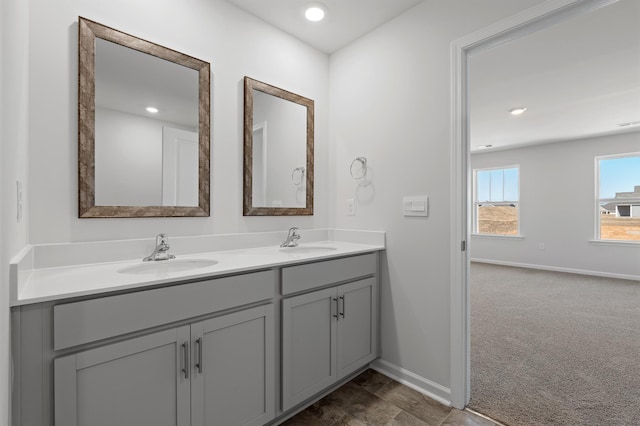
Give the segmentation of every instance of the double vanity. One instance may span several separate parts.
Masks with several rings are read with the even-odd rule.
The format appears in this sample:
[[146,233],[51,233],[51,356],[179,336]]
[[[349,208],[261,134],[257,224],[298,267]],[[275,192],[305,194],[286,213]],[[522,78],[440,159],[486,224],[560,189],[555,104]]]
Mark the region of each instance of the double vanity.
[[[380,250],[384,250],[384,233],[366,233],[365,243],[355,241],[353,230],[345,233],[351,238],[327,240],[341,232],[321,231],[316,239],[291,248],[269,245],[181,255],[176,249],[176,259],[149,262],[124,260],[92,264],[52,266],[49,260],[38,262],[36,258],[52,248],[34,249],[14,265],[15,298],[12,302],[12,335],[14,372],[13,407],[14,425],[254,425],[277,424],[361,371],[378,356],[378,290]],[[185,238],[177,246],[203,244]],[[79,248],[67,247],[63,248],[70,253]],[[264,232],[260,238],[271,238]]]
[[[385,249],[384,232],[337,230],[306,230],[301,237],[293,227],[288,234],[277,232],[171,237],[161,234],[155,239],[41,245],[27,247],[10,265],[12,364],[12,424],[16,426],[219,426],[279,424],[366,368],[378,355],[378,301],[381,251]],[[78,17],[78,218],[209,217],[211,208],[210,183],[211,68],[210,63],[84,18]],[[314,101],[305,97],[244,76],[244,111],[243,216],[309,216],[314,214]],[[144,165],[120,145],[124,142],[146,147]],[[143,109],[130,93],[152,93],[157,103]],[[184,78],[185,85],[167,92],[166,87]]]

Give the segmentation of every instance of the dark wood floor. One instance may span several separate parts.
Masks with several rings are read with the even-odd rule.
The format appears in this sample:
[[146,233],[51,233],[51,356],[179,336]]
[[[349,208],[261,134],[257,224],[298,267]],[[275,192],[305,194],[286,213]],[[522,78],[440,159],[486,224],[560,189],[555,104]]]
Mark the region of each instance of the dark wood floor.
[[383,426],[493,426],[497,424],[467,411],[462,411],[448,407],[375,371],[369,369],[324,398],[285,422],[281,426],[337,426],[341,425],[356,426],[370,425]]

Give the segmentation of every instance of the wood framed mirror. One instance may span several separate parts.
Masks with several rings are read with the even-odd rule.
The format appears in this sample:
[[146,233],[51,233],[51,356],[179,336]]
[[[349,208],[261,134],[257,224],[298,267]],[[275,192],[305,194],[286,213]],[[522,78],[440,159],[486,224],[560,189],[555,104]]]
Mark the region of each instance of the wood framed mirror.
[[314,167],[314,101],[283,89],[246,77],[244,81],[244,179],[243,214],[249,216],[313,215]]
[[168,217],[210,216],[210,64],[187,55],[80,17],[79,22],[78,156],[79,200],[79,218]]

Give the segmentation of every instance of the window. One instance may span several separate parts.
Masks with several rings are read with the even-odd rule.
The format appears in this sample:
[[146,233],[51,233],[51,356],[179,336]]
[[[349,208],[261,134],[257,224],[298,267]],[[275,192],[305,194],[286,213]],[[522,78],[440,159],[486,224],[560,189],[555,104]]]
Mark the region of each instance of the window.
[[597,189],[597,224],[596,239],[606,240],[640,241],[640,152],[622,155],[601,157],[596,157]]
[[474,233],[486,235],[519,235],[519,166],[510,166],[505,168],[485,169],[474,169]]

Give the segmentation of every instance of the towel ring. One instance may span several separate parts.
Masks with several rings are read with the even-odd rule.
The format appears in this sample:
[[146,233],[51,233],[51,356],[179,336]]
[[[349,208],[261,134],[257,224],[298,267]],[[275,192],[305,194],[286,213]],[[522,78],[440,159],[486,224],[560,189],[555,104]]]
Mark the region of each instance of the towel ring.
[[[356,157],[352,162],[350,166],[350,174],[352,178],[357,180],[365,177],[367,172],[367,158],[365,157]],[[358,161],[360,164],[360,173],[354,172],[354,166]]]
[[291,175],[293,183],[296,186],[300,186],[304,182],[305,168],[303,167],[297,167],[292,171],[292,175]]

